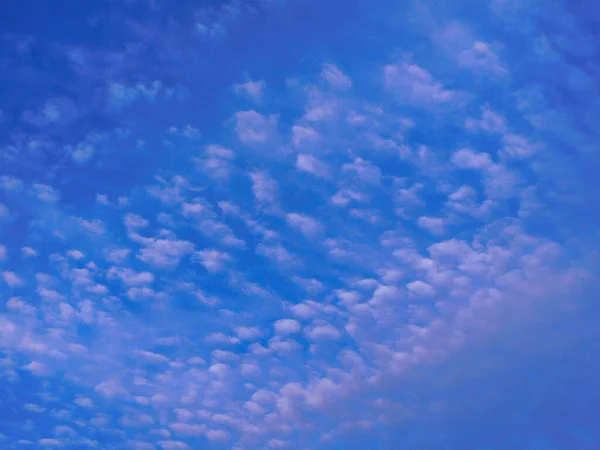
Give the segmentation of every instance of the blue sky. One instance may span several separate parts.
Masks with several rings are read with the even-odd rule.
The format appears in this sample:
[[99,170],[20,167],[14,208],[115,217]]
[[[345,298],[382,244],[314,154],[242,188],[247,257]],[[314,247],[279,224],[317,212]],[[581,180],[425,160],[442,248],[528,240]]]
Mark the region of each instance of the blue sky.
[[232,1],[98,0],[92,2],[8,0],[0,22],[0,448],[165,450],[218,449],[596,450],[600,448],[598,291],[598,190],[600,9],[584,2],[527,0],[412,0]]

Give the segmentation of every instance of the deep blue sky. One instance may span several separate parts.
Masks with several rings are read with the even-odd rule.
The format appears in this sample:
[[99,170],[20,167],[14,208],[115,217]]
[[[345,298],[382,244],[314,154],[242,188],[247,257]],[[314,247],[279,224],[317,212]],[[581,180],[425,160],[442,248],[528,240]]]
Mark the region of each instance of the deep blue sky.
[[590,2],[526,0],[410,0],[342,0],[168,1],[164,0],[14,1],[4,1],[0,18],[0,448],[176,450],[196,449],[593,450],[600,448],[600,389],[598,284],[598,190],[600,9]]

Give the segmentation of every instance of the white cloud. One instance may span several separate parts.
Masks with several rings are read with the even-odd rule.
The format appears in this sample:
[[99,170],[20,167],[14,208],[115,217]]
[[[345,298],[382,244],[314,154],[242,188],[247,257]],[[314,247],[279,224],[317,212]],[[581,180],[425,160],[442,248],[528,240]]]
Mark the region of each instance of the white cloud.
[[357,156],[352,163],[347,163],[342,166],[342,170],[345,172],[351,172],[361,180],[365,182],[375,184],[379,184],[381,179],[381,172],[380,168],[375,165],[371,162],[363,159]]
[[140,361],[146,363],[157,364],[161,364],[166,363],[170,360],[163,355],[156,353],[148,351],[139,350],[135,350],[133,353],[134,357]]
[[124,284],[129,287],[135,286],[139,286],[143,285],[148,284],[154,281],[154,275],[149,272],[136,272],[130,268],[118,267],[111,267],[107,273],[107,278],[110,280],[118,279]]
[[302,172],[307,172],[319,177],[325,178],[330,175],[330,167],[326,163],[322,162],[316,158],[312,155],[308,154],[301,154],[303,153],[297,155],[296,164],[297,169]]
[[432,286],[420,280],[415,281],[411,282],[406,285],[407,288],[410,293],[420,297],[430,297],[435,295],[435,291]]
[[235,93],[239,95],[244,96],[256,102],[260,102],[264,95],[266,83],[262,80],[254,81],[250,80],[243,83],[233,85]]
[[264,171],[255,171],[249,173],[252,184],[252,190],[257,203],[259,205],[263,207],[273,207],[277,201],[278,193],[278,185],[276,181],[270,177],[268,173]]
[[345,74],[336,66],[328,63],[323,65],[323,69],[321,73],[321,76],[332,88],[340,90],[346,90],[352,87],[352,80]]
[[336,340],[341,337],[341,332],[331,325],[327,324],[325,325],[320,325],[309,328],[305,330],[305,335],[310,339],[314,341],[323,341]]
[[57,439],[51,438],[43,438],[38,440],[38,444],[40,447],[47,448],[57,448],[62,447],[64,446],[62,441]]
[[280,319],[274,323],[274,328],[276,333],[280,335],[286,335],[298,333],[301,329],[301,325],[298,321],[291,319]]
[[324,229],[323,225],[314,219],[305,215],[300,214],[296,213],[288,213],[286,216],[286,221],[290,227],[295,229],[303,234],[306,238],[313,238],[323,233]]
[[260,328],[256,327],[249,327],[241,326],[235,328],[235,332],[238,337],[243,340],[255,340],[261,337],[263,333]]
[[432,234],[438,236],[445,234],[446,230],[446,224],[444,218],[431,217],[421,216],[418,220],[418,225]]
[[24,284],[23,280],[16,274],[13,272],[9,271],[5,271],[4,273],[3,271],[3,279],[6,284],[11,287],[14,287],[23,286]]
[[278,116],[274,115],[265,116],[254,110],[242,111],[235,114],[235,128],[238,138],[243,144],[252,146],[253,145],[262,144],[266,143],[275,136],[277,129]]
[[143,239],[142,241],[146,246],[138,251],[137,258],[146,263],[158,268],[163,268],[167,269],[176,267],[185,255],[192,253],[194,246],[191,242],[182,240],[172,239]]
[[215,250],[204,250],[196,252],[195,256],[199,259],[201,264],[205,267],[208,272],[214,273],[223,270],[228,262],[231,261],[231,257],[226,253]]
[[417,65],[406,62],[396,64],[391,64],[384,67],[384,79],[385,87],[401,101],[410,103],[414,106],[427,107],[446,104],[459,99],[461,95],[459,92],[445,88],[442,83],[434,79],[432,75],[425,69]]
[[181,441],[166,440],[162,440],[157,442],[157,446],[158,445],[164,450],[189,450],[190,448],[187,444]]
[[217,181],[223,181],[229,179],[231,175],[232,167],[231,163],[235,156],[233,151],[221,145],[209,145],[205,147],[204,156],[197,158],[193,158],[193,160],[201,171]]
[[78,397],[72,402],[75,404],[80,407],[90,409],[94,407],[94,403],[92,399],[87,397]]
[[306,147],[310,147],[316,143],[321,138],[317,132],[314,128],[308,126],[294,125],[292,128],[292,142],[296,148]]
[[231,437],[229,433],[226,430],[220,429],[216,430],[207,430],[206,433],[206,437],[211,441],[228,441]]
[[499,58],[493,51],[489,44],[481,41],[475,41],[471,48],[463,50],[459,53],[457,58],[459,66],[466,67],[478,71],[482,71],[497,75],[504,75],[507,71],[503,66]]
[[[34,249],[30,247],[26,246],[21,249],[24,257],[34,257],[38,255],[38,252]],[[2,252],[0,248],[0,261],[2,258]]]
[[464,169],[481,170],[487,169],[494,164],[489,154],[485,153],[477,153],[470,149],[465,148],[457,151],[452,155],[452,162],[456,167]]
[[31,361],[31,362],[27,364],[22,368],[30,372],[35,376],[44,377],[50,374],[50,370],[46,364],[36,361]]
[[92,157],[95,151],[94,147],[88,143],[84,142],[79,144],[78,144],[76,148],[72,151],[71,156],[74,162],[78,164],[84,164],[88,162]]
[[72,124],[79,116],[79,112],[75,103],[69,99],[61,97],[48,98],[38,111],[25,111],[22,116],[23,121],[39,127],[58,126],[66,126]]
[[37,183],[32,185],[31,191],[37,198],[43,202],[52,203],[58,202],[60,198],[59,193],[55,189],[48,185]]

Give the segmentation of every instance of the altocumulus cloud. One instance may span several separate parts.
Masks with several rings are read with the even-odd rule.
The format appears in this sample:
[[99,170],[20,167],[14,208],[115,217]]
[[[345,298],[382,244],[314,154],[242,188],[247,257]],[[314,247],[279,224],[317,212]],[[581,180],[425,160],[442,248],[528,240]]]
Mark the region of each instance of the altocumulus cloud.
[[598,210],[597,201],[599,94],[593,62],[599,58],[598,7],[564,0],[542,5],[537,1],[363,0],[307,2],[296,0],[188,2],[149,1],[103,2],[69,10],[51,19],[44,1],[33,0],[25,12],[10,1],[3,10],[0,52],[0,431],[0,448],[92,448],[145,450],[238,449],[507,449],[543,450],[600,448],[597,394],[600,388],[598,285]]

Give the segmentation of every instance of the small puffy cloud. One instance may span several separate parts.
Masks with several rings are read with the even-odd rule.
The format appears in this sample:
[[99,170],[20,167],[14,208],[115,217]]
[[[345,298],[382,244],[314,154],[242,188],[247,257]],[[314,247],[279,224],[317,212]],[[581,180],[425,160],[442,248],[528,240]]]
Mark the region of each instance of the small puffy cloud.
[[104,222],[98,219],[88,220],[80,218],[75,219],[82,229],[93,235],[100,236],[105,235],[106,229]]
[[157,442],[157,444],[161,449],[166,450],[189,450],[190,448],[187,444],[181,441],[166,440],[162,440]]
[[235,128],[239,141],[246,145],[252,145],[263,144],[269,141],[275,135],[277,127],[278,117],[274,115],[265,116],[254,110],[242,111],[235,114]]
[[301,325],[298,321],[291,319],[280,319],[274,323],[274,327],[275,331],[278,335],[286,335],[298,333],[301,329]]
[[435,291],[433,287],[427,283],[417,280],[407,284],[406,287],[408,289],[409,293],[419,297],[431,297],[435,295]]
[[107,249],[104,251],[106,260],[110,262],[116,264],[122,264],[131,252],[131,250],[127,249],[121,249],[115,248],[113,249]]
[[446,224],[443,218],[432,217],[422,216],[418,220],[418,225],[432,234],[438,236],[443,235],[446,231]]
[[342,170],[347,173],[352,173],[361,180],[368,183],[375,184],[379,184],[381,177],[381,170],[375,165],[369,161],[363,159],[358,157],[351,163],[347,163],[342,166]]
[[231,436],[230,435],[226,430],[220,429],[216,429],[218,430],[207,430],[206,433],[206,437],[211,441],[219,441],[221,442],[229,440]]
[[218,363],[211,365],[208,370],[209,372],[210,373],[220,378],[224,377],[228,374],[230,369],[228,365],[221,363]]
[[501,62],[499,57],[494,53],[490,45],[481,41],[475,41],[471,48],[463,50],[457,55],[457,61],[459,66],[468,68],[477,71],[487,72],[496,75],[504,75],[507,71]]
[[93,146],[88,143],[84,142],[79,144],[78,144],[76,148],[72,151],[71,156],[74,162],[78,164],[84,164],[89,161],[92,157],[95,150]]
[[61,97],[49,98],[37,111],[28,111],[24,112],[22,117],[24,122],[40,127],[57,126],[67,126],[73,123],[79,116],[79,112],[77,107],[74,102],[69,99]]
[[23,189],[24,184],[22,180],[13,176],[5,175],[0,177],[0,188],[8,192],[17,192]]
[[26,404],[22,406],[25,407],[23,408],[30,412],[41,413],[47,410],[46,409],[36,404]]
[[497,113],[488,105],[484,105],[482,108],[482,114],[480,120],[470,117],[465,120],[465,128],[470,131],[482,130],[489,133],[502,133],[506,131],[506,126],[504,117]]
[[72,249],[68,251],[67,252],[67,256],[75,260],[80,260],[84,258],[85,258],[85,254],[82,252],[76,249]]
[[305,147],[315,143],[320,139],[319,135],[316,130],[311,127],[307,126],[297,125],[292,126],[292,142],[296,148]]
[[503,137],[503,144],[502,153],[507,156],[515,158],[526,158],[532,156],[538,149],[538,147],[530,142],[526,137],[516,134],[505,134]]
[[231,163],[235,156],[233,151],[221,145],[209,145],[205,147],[204,156],[193,159],[198,169],[216,181],[221,181],[229,179],[232,168]]
[[306,337],[314,341],[331,341],[339,339],[341,337],[341,333],[332,325],[327,324],[325,325],[320,325],[309,328],[305,330]]
[[296,213],[290,213],[286,215],[286,221],[290,227],[295,229],[300,232],[306,237],[313,238],[317,236],[323,232],[323,225],[314,219],[305,215],[300,214]]
[[302,319],[308,319],[313,317],[318,314],[319,310],[312,302],[304,302],[292,306],[290,309],[293,315]]
[[52,438],[43,438],[38,440],[38,445],[43,448],[56,448],[63,447],[63,442],[60,440]]
[[109,82],[107,89],[107,104],[109,108],[115,111],[118,111],[125,107],[130,105],[139,99],[144,99],[151,102],[156,100],[157,96],[164,91],[161,81],[156,80],[148,84],[140,83],[134,86],[130,86],[117,82]]
[[107,278],[110,280],[118,279],[124,284],[129,287],[145,285],[154,282],[154,275],[150,272],[137,272],[129,268],[117,267],[113,267],[108,270],[107,274]]
[[259,102],[263,99],[266,84],[263,80],[259,80],[255,81],[249,80],[244,83],[234,84],[234,92],[238,95],[248,98],[255,102]]
[[169,358],[164,355],[157,353],[147,351],[143,350],[135,350],[132,355],[139,361],[150,364],[163,364],[169,362]]
[[10,271],[6,271],[2,274],[4,282],[11,287],[15,287],[22,286],[24,283],[22,279],[16,274]]
[[341,90],[346,90],[352,87],[352,79],[342,72],[336,65],[327,63],[322,66],[324,67],[321,73],[322,79],[334,89]]
[[256,252],[259,254],[264,256],[269,259],[273,262],[281,266],[287,266],[296,265],[298,262],[297,258],[287,250],[281,245],[269,245],[260,243],[257,247]]
[[33,375],[41,377],[44,377],[50,374],[50,371],[46,364],[36,361],[32,361],[24,366],[23,365],[23,369],[28,371],[32,373]]
[[208,335],[203,341],[207,344],[232,344],[230,345],[238,344],[241,340],[236,337],[227,335],[223,333],[219,332],[215,332]]
[[239,339],[246,340],[254,340],[260,338],[263,334],[260,328],[256,327],[249,327],[242,326],[234,328],[234,330]]
[[425,69],[417,65],[406,62],[396,64],[391,64],[384,67],[384,82],[386,89],[394,95],[401,101],[409,103],[414,106],[419,106],[424,108],[446,104],[456,100],[460,97],[460,93],[456,91],[445,88],[442,83],[434,79],[432,75]]
[[147,245],[138,251],[137,258],[140,260],[155,267],[160,268],[168,269],[176,267],[184,256],[191,253],[194,249],[194,245],[188,241],[173,239],[151,239],[143,242]]
[[[21,249],[23,257],[36,257],[38,254],[38,252],[34,249],[30,247],[26,246]],[[0,255],[0,259],[2,259],[1,257]]]
[[55,189],[48,185],[37,183],[32,186],[31,190],[32,194],[36,196],[40,201],[48,203],[54,203],[59,201],[60,197],[59,193]]
[[301,154],[303,153],[297,155],[296,163],[296,167],[299,171],[309,173],[318,177],[324,178],[329,176],[330,172],[330,167],[325,163],[319,160],[310,154]]
[[268,172],[262,171],[255,171],[248,173],[252,183],[252,191],[258,205],[272,207],[276,203],[279,191],[277,182],[269,176]]
[[119,381],[115,379],[110,379],[100,383],[95,386],[94,390],[105,397],[112,398],[122,397],[127,394],[127,391],[124,389]]
[[92,399],[87,397],[78,397],[72,402],[75,404],[80,407],[90,409],[94,407],[94,404]]
[[366,194],[350,189],[340,189],[336,194],[331,197],[331,201],[334,205],[341,206],[345,206],[352,202],[363,202],[369,198]]
[[489,154],[485,153],[477,153],[470,149],[465,148],[457,151],[452,155],[451,162],[457,167],[463,169],[482,170],[487,169],[494,164]]
[[196,257],[205,268],[209,272],[214,273],[223,270],[228,262],[231,261],[231,257],[227,253],[219,251],[213,249],[207,250],[198,251],[195,255]]

